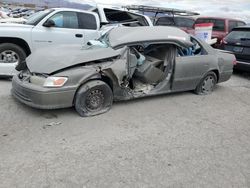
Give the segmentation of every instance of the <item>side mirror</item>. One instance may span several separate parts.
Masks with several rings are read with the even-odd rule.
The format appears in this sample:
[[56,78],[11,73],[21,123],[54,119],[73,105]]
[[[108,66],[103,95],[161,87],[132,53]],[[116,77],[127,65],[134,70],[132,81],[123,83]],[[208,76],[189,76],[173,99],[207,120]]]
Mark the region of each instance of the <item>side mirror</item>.
[[42,25],[45,27],[54,27],[55,26],[55,22],[52,20],[48,20]]

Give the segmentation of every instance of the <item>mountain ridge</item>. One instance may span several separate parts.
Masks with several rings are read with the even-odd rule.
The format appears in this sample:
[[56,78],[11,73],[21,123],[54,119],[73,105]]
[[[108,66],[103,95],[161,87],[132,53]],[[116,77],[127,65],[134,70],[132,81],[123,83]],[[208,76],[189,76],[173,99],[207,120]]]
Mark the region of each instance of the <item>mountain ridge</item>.
[[4,3],[10,4],[14,3],[21,4],[33,4],[37,6],[37,7],[41,7],[48,6],[50,8],[57,7],[61,7],[74,8],[83,9],[85,10],[91,7],[92,6],[86,3],[82,3],[70,2],[66,0],[4,0]]

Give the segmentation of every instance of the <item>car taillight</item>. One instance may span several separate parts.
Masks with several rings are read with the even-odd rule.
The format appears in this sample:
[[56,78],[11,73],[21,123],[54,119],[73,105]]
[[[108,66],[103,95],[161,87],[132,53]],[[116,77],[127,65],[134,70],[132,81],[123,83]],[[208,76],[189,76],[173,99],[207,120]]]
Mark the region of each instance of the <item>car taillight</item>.
[[228,43],[225,39],[224,37],[221,41],[221,44],[228,44]]
[[237,60],[235,59],[234,58],[233,65],[236,65],[237,64]]

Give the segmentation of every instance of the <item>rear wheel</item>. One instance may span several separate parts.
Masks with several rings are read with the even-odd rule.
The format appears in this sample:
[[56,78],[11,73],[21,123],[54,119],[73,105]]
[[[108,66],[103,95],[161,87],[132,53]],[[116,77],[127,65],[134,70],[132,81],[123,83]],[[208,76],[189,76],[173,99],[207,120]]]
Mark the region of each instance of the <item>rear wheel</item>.
[[88,82],[80,87],[76,94],[75,99],[75,108],[79,115],[84,117],[97,115],[108,111],[111,107],[113,102],[113,94],[111,88],[104,82],[99,80],[96,80]]
[[10,43],[2,43],[4,44],[0,44],[0,63],[15,63],[17,64],[25,60],[26,56],[26,54],[24,50],[20,47],[17,45]]
[[211,71],[212,72],[208,72],[203,78],[197,86],[195,90],[193,91],[197,94],[202,95],[210,94],[213,91],[215,86],[217,82],[217,77],[215,73]]

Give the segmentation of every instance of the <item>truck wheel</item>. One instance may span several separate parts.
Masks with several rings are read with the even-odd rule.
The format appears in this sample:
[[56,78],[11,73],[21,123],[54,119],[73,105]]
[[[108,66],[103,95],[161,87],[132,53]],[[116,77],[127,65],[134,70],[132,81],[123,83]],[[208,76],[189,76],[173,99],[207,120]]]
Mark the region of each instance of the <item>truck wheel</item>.
[[17,63],[17,64],[25,60],[26,56],[26,54],[24,50],[20,47],[17,45],[10,43],[4,43],[0,44],[0,63]]
[[80,87],[75,96],[75,108],[77,112],[78,112],[80,116],[84,117],[97,115],[108,111],[111,107],[113,102],[113,94],[111,89],[105,82],[98,80],[93,80],[95,81],[90,81]]
[[212,71],[210,72],[209,72],[205,75],[197,86],[195,90],[193,91],[197,94],[200,95],[204,95],[209,94],[213,91],[215,86],[217,82],[217,78],[216,74]]

